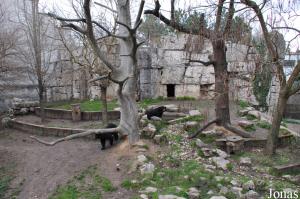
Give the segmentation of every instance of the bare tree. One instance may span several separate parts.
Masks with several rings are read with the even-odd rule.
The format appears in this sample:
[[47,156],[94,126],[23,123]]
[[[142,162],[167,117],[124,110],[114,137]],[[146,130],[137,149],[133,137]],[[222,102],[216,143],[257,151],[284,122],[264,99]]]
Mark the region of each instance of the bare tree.
[[[121,114],[120,123],[117,128],[109,129],[103,129],[91,130],[86,132],[65,137],[53,142],[46,142],[36,138],[33,138],[45,144],[52,145],[62,141],[97,133],[104,133],[116,131],[124,135],[128,135],[130,144],[134,143],[139,140],[139,128],[138,126],[139,118],[137,105],[135,100],[137,75],[137,61],[136,57],[137,49],[142,44],[137,42],[136,35],[137,30],[142,22],[141,17],[145,2],[142,0],[139,9],[136,19],[133,25],[131,23],[130,0],[117,0],[116,3],[117,10],[112,10],[118,14],[118,34],[116,35],[99,23],[92,19],[91,10],[91,0],[84,0],[83,6],[84,14],[84,18],[69,19],[71,18],[64,18],[51,13],[48,15],[62,22],[62,26],[71,28],[85,36],[88,40],[91,47],[97,56],[110,70],[109,74],[99,77],[98,79],[108,78],[112,81],[118,84],[118,98],[121,108]],[[96,38],[96,28],[102,30],[106,33],[105,37],[114,37],[118,39],[120,47],[120,53],[119,57],[120,61],[120,66],[113,65],[108,59],[105,53],[102,52],[97,40],[98,40],[104,37]],[[82,22],[85,26],[81,26],[77,24]]]
[[[263,14],[263,9],[268,1],[264,1],[264,5],[260,6],[254,1],[250,0],[241,0],[241,2],[252,9],[255,13],[259,21],[268,50],[270,55],[272,59],[272,63],[275,67],[276,76],[279,80],[280,88],[277,103],[273,111],[272,116],[272,124],[271,128],[269,132],[267,144],[265,150],[267,154],[271,155],[275,154],[277,145],[280,126],[283,116],[284,111],[289,97],[297,93],[300,89],[300,85],[299,80],[297,81],[298,76],[299,78],[300,66],[300,62],[297,63],[291,74],[287,80],[285,75],[281,52],[277,47],[278,44],[273,42],[275,41],[271,38],[274,36],[274,30],[282,29],[295,31],[297,33],[296,37],[300,36],[300,32],[297,28],[286,25],[287,26],[276,26],[270,25],[272,30],[270,32],[268,29],[268,24]],[[290,7],[290,11],[296,15],[297,15],[297,11]],[[275,9],[273,6],[271,9]],[[279,5],[282,8],[282,5]]]
[[[199,35],[210,40],[212,44],[213,48],[213,55],[208,57],[208,61],[200,60],[190,60],[190,62],[197,62],[202,64],[205,66],[213,65],[215,72],[215,89],[216,97],[215,102],[216,114],[216,118],[209,122],[200,129],[194,134],[189,138],[194,138],[202,131],[212,124],[216,123],[218,125],[223,126],[229,130],[240,135],[244,137],[251,137],[251,135],[239,129],[232,126],[231,124],[229,106],[229,76],[227,68],[228,64],[226,58],[226,50],[227,50],[225,42],[232,34],[231,30],[232,26],[233,17],[235,12],[234,0],[228,0],[229,6],[225,7],[226,0],[219,0],[216,6],[216,17],[213,28],[207,28],[204,24],[205,15],[203,13],[200,19],[200,27],[187,27],[182,24],[176,20],[175,15],[175,0],[171,0],[171,20],[166,17],[160,11],[161,4],[160,6],[159,0],[155,0],[155,8],[152,10],[147,10],[143,13],[150,14],[158,18],[167,25],[181,32],[195,35]],[[226,18],[222,17],[222,12],[227,8],[228,12]]]

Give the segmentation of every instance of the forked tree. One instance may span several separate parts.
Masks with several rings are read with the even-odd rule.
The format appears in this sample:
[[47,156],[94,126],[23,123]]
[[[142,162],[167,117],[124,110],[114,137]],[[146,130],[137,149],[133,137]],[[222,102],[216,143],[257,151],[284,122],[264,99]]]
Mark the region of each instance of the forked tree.
[[[264,1],[264,5],[260,6],[254,1],[250,0],[241,0],[241,2],[254,11],[261,27],[265,41],[269,54],[272,59],[272,63],[275,67],[275,74],[279,81],[280,86],[278,99],[272,114],[271,128],[269,132],[265,152],[269,155],[275,154],[277,145],[281,122],[283,118],[283,114],[289,97],[297,93],[300,89],[299,75],[300,69],[300,62],[298,61],[291,74],[287,80],[284,69],[282,57],[280,54],[280,50],[277,49],[277,44],[273,43],[272,36],[272,31],[280,29],[287,30],[291,30],[296,32],[296,36],[294,39],[300,36],[300,30],[294,27],[286,25],[286,26],[268,24],[263,14],[263,9],[266,8],[265,4],[270,2]],[[295,16],[300,16],[297,12],[297,9],[294,9],[293,5],[289,5],[289,9],[291,13]],[[275,7],[271,7],[271,9],[275,9]],[[279,6],[279,10],[281,10],[280,5]],[[283,3],[288,3],[287,1]]]
[[[204,24],[204,14],[202,15],[200,25],[199,27],[192,26],[188,27],[185,26],[176,20],[175,15],[175,0],[171,0],[171,18],[169,19],[160,12],[160,6],[159,0],[155,0],[155,8],[152,10],[145,10],[144,14],[150,14],[155,16],[167,25],[170,26],[180,32],[201,36],[210,40],[212,44],[213,50],[213,55],[208,58],[209,61],[199,60],[189,60],[192,62],[197,62],[202,64],[206,66],[212,65],[214,67],[215,75],[215,91],[216,95],[215,102],[215,106],[216,118],[206,124],[194,134],[189,138],[194,138],[202,131],[214,123],[244,137],[252,137],[246,132],[242,131],[242,130],[231,125],[230,113],[229,106],[229,83],[228,64],[226,58],[226,39],[229,38],[232,33],[231,30],[232,25],[233,17],[235,13],[235,4],[234,0],[227,1],[223,0],[219,0],[217,6],[216,13],[216,17],[213,28],[207,28]],[[224,10],[228,9],[227,15],[225,18],[221,15]],[[229,7],[225,7],[225,3],[229,3]],[[225,24],[224,26],[221,24]]]
[[[73,19],[60,17],[50,12],[48,15],[62,22],[62,26],[71,28],[83,35],[88,39],[90,45],[94,52],[98,57],[110,70],[109,74],[99,77],[98,79],[108,78],[112,81],[118,84],[118,89],[117,93],[119,102],[121,107],[121,114],[120,123],[117,128],[107,129],[101,129],[89,130],[85,132],[72,135],[50,142],[44,141],[33,136],[33,138],[47,145],[54,145],[59,142],[92,134],[103,133],[107,133],[117,131],[123,135],[128,135],[129,143],[132,144],[139,140],[139,129],[138,125],[139,121],[138,108],[135,99],[137,75],[137,62],[136,55],[138,47],[142,44],[136,40],[136,33],[138,28],[142,22],[141,17],[144,6],[144,0],[141,1],[136,19],[133,25],[131,23],[130,0],[117,0],[116,3],[117,10],[109,9],[114,12],[117,12],[118,18],[117,24],[119,25],[117,34],[114,34],[98,22],[92,19],[91,10],[91,0],[84,0],[83,4],[84,16],[83,18],[79,18]],[[99,38],[98,39],[95,33],[97,28],[102,30],[107,34],[105,37],[114,37],[118,39],[120,48],[120,53],[119,57],[120,61],[120,65],[116,66],[110,62],[105,53],[101,50],[101,46],[99,46],[97,41],[103,37]],[[84,23],[81,27],[80,23]]]

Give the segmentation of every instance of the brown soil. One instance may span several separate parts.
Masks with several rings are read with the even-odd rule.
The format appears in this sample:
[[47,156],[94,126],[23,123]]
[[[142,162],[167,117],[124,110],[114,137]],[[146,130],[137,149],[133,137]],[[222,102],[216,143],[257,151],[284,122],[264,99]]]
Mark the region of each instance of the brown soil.
[[[46,199],[56,189],[58,185],[63,185],[74,176],[91,165],[97,165],[102,176],[106,177],[118,188],[116,192],[104,193],[103,198],[130,198],[134,193],[123,189],[120,185],[122,181],[130,177],[128,173],[129,164],[136,158],[137,154],[134,149],[130,148],[126,140],[102,152],[97,141],[89,141],[81,139],[77,139],[58,144],[52,147],[45,146],[30,139],[28,135],[18,131],[11,130],[0,131],[0,166],[6,166],[12,162],[16,165],[15,170],[16,177],[12,182],[11,188],[19,188],[20,192],[17,198],[22,199]],[[150,148],[147,154],[154,153],[155,149],[151,143],[146,142]],[[116,164],[120,164],[121,171],[116,171]],[[43,139],[52,140],[56,138],[47,137]]]

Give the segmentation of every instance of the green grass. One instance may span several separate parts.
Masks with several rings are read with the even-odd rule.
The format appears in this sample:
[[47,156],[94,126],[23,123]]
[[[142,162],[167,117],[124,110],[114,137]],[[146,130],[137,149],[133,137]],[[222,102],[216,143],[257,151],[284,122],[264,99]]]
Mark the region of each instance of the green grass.
[[241,108],[245,108],[250,106],[250,104],[248,102],[243,100],[239,100],[238,103]]
[[[60,109],[70,110],[72,109],[71,104],[74,104],[79,103],[82,111],[101,111],[103,108],[103,106],[100,100],[95,100],[93,101],[88,100],[84,101],[78,101],[64,102],[52,103],[46,106],[49,108],[53,108]],[[118,107],[117,101],[115,100],[108,102],[108,110],[112,110],[117,107]]]
[[270,129],[271,128],[271,124],[267,123],[269,122],[263,121],[259,121],[256,125],[261,128],[266,129]]
[[139,106],[143,108],[145,108],[151,105],[154,105],[159,103],[165,100],[164,98],[160,97],[153,99],[151,98],[145,99],[139,102],[138,103]]
[[15,179],[14,178],[13,174],[13,170],[14,166],[8,166],[10,167],[6,166],[8,167],[0,167],[0,198],[4,198],[5,195],[9,189],[9,187],[11,180]]
[[177,99],[175,100],[189,100],[193,101],[197,99],[196,98],[191,96],[180,96],[175,98]]
[[296,124],[300,124],[300,120],[294,119],[287,118],[283,119],[284,124],[285,123]]
[[110,181],[109,179],[104,177],[100,175],[98,170],[96,166],[91,166],[77,175],[72,178],[66,185],[60,186],[57,189],[49,198],[50,199],[82,199],[80,198],[89,199],[101,199],[102,197],[102,191],[107,192],[111,192],[116,190],[116,189]]

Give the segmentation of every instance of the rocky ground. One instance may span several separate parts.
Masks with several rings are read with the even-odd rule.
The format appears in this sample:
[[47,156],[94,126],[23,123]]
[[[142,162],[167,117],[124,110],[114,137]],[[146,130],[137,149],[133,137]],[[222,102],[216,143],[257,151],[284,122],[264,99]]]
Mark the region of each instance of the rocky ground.
[[[237,151],[233,154],[229,154],[217,148],[215,140],[232,134],[221,128],[213,127],[203,132],[195,139],[191,140],[186,137],[192,133],[212,114],[197,110],[194,105],[187,105],[187,108],[176,104],[167,106],[169,112],[173,113],[184,112],[184,119],[171,121],[157,119],[149,120],[144,117],[141,121],[142,141],[135,146],[131,148],[125,140],[106,151],[100,151],[98,142],[78,139],[59,144],[53,147],[44,146],[29,139],[27,135],[20,132],[10,130],[0,131],[0,152],[1,156],[0,185],[7,185],[0,189],[0,197],[3,192],[6,198],[14,197],[23,199],[40,198],[62,199],[77,198],[131,198],[178,199],[185,198],[194,199],[198,198],[219,199],[224,199],[242,198],[246,199],[267,198],[270,189],[288,193],[292,191],[300,191],[300,175],[296,172],[280,175],[273,170],[274,165],[280,165],[299,161],[300,150],[297,138],[289,147],[279,149],[277,155],[271,158],[264,156],[262,149],[256,147],[246,151]],[[248,132],[259,133],[260,129],[267,131],[269,125],[262,114],[246,107],[235,110],[244,118],[234,121]],[[250,128],[243,124],[249,122]],[[294,125],[295,130],[300,126]],[[240,120],[245,122],[241,125]]]

